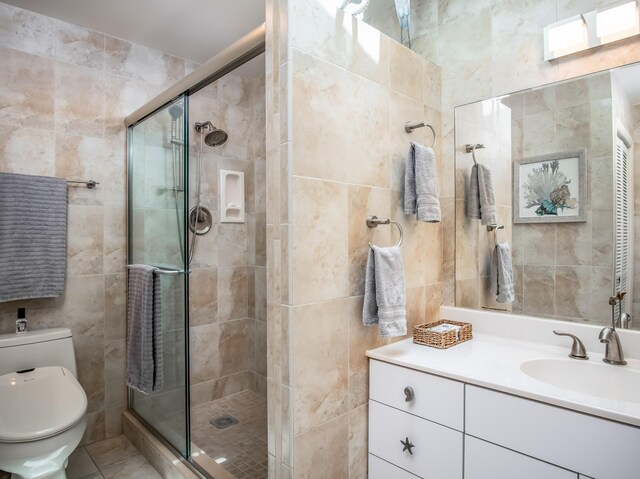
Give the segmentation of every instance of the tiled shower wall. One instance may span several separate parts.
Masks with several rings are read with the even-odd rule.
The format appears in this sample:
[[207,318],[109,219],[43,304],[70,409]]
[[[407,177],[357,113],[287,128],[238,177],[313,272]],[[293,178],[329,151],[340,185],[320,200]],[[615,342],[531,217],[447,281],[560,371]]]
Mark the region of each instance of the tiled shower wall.
[[[203,146],[201,204],[209,209],[214,217],[213,231],[205,235],[198,236],[190,280],[190,316],[191,404],[195,406],[248,388],[266,395],[266,232],[265,123],[264,75],[242,76],[228,74],[198,92],[190,98],[190,205],[195,205],[197,159],[200,148],[200,135],[193,130],[193,123],[209,121],[229,134],[227,142],[217,147]],[[245,172],[245,223],[220,223],[219,198],[219,173],[220,169]]]
[[434,139],[426,127],[409,135],[403,130],[406,121],[425,120],[434,127],[438,141],[436,152],[440,158],[440,69],[367,25],[348,16],[322,0],[269,3],[267,29],[280,38],[268,38],[267,83],[270,92],[267,96],[267,199],[268,276],[277,280],[269,288],[269,322],[274,322],[270,337],[269,387],[271,428],[269,445],[271,477],[366,477],[368,373],[365,351],[391,341],[380,339],[378,329],[362,326],[363,280],[369,241],[384,246],[399,241],[396,228],[385,226],[369,231],[365,222],[368,214],[400,221],[405,231],[403,248],[409,330],[417,323],[435,320],[441,301],[442,230],[453,235],[453,198],[442,198],[443,224],[420,223],[402,213],[404,167],[410,140],[430,146]]
[[124,369],[125,330],[126,193],[126,145],[123,118],[185,75],[193,66],[184,60],[138,45],[15,7],[0,2],[0,171],[95,180],[101,183],[94,191],[79,187],[69,187],[67,266],[67,275],[64,295],[58,298],[0,303],[0,332],[12,332],[15,327],[16,308],[25,306],[30,328],[69,327],[73,334],[80,382],[88,396],[88,426],[84,444],[121,434],[121,412],[126,408]]

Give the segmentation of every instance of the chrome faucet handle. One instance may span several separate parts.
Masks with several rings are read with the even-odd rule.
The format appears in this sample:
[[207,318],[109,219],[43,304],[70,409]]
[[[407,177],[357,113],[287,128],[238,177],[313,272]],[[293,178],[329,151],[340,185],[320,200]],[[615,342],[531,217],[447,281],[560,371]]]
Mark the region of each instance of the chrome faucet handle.
[[585,360],[589,359],[586,352],[584,345],[580,339],[576,336],[570,333],[554,330],[553,333],[559,336],[565,336],[572,337],[573,341],[570,354],[568,356],[571,358],[576,359]]
[[605,328],[601,330],[599,337],[599,341],[605,344],[605,354],[603,361],[609,364],[616,365],[626,365],[627,363],[625,359],[619,336],[614,328]]
[[621,329],[630,329],[632,326],[632,317],[630,314],[626,313],[622,313],[619,320]]

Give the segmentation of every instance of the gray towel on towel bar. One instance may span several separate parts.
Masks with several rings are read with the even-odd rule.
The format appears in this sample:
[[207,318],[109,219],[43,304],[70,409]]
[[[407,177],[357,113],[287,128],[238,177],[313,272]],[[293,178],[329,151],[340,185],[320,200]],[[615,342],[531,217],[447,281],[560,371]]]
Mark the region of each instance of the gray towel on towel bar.
[[502,244],[497,244],[494,249],[491,262],[490,281],[490,295],[495,296],[498,303],[511,303],[515,300],[514,291],[514,282],[510,247],[507,242]]
[[32,298],[55,297],[60,296],[64,290],[66,265],[67,211],[67,184],[65,179],[20,174],[0,173],[0,302]]
[[441,221],[441,213],[439,199],[439,184],[437,164],[434,150],[430,147],[426,147],[412,142],[408,154],[405,176],[404,214],[416,214],[419,221],[435,223]]
[[363,325],[368,326],[379,324],[381,337],[390,337],[407,335],[406,314],[406,294],[404,280],[402,257],[400,247],[396,246],[385,248],[374,246],[369,251],[366,269],[363,314]]
[[127,380],[128,385],[144,393],[149,393],[161,390],[163,386],[163,362],[161,300],[161,287],[159,275],[155,274],[156,268],[146,265],[129,265],[128,284],[128,305]]
[[467,204],[467,213],[470,218],[481,219],[481,225],[489,225],[497,223],[497,216],[495,202],[495,194],[491,171],[488,167],[480,164],[476,164],[472,168],[471,172],[469,194]]

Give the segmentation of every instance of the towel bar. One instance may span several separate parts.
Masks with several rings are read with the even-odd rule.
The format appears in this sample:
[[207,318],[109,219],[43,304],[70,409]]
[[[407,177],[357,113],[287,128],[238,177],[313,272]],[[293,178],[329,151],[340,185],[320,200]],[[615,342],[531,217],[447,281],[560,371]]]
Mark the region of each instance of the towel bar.
[[92,189],[96,187],[95,186],[100,184],[100,183],[94,180],[72,180],[66,179],[67,183],[76,184],[84,184],[88,189]]
[[[372,215],[367,217],[366,223],[369,228],[375,228],[379,225],[384,224],[384,225],[391,224],[397,226],[400,236],[399,241],[397,245],[399,247],[403,244],[403,227],[397,222],[389,220],[391,219],[381,220],[376,216]],[[373,246],[372,243],[368,242],[369,246],[372,250]]]
[[[190,271],[192,270],[183,270],[185,269],[179,270],[172,270],[156,267],[154,268],[156,268],[155,272],[158,274],[172,276],[183,274],[192,272]],[[126,265],[126,268],[129,269],[134,265]]]

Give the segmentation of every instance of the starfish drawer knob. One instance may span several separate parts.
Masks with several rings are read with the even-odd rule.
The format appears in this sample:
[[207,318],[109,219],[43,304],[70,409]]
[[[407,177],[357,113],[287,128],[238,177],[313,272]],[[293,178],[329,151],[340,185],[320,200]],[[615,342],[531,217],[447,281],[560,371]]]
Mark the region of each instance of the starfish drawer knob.
[[408,437],[407,437],[405,441],[400,441],[403,446],[403,452],[406,451],[407,451],[412,455],[413,455],[412,448],[416,447],[415,446],[415,445],[411,443]]

